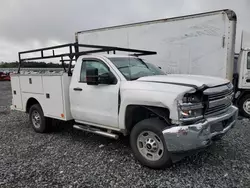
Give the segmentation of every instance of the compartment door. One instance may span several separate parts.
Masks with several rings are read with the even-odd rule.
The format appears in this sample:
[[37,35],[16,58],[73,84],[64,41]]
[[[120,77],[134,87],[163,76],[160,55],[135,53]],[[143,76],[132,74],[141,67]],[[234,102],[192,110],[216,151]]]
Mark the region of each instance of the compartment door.
[[18,76],[13,76],[15,77],[11,77],[11,81],[12,95],[12,103],[16,109],[23,110],[22,100],[22,96],[20,87],[20,83],[19,78]]
[[43,76],[42,79],[43,79],[44,95],[44,107],[43,105],[45,116],[47,116],[52,117],[60,119],[62,118],[62,114],[65,114],[64,109],[63,102],[62,83],[61,76]]

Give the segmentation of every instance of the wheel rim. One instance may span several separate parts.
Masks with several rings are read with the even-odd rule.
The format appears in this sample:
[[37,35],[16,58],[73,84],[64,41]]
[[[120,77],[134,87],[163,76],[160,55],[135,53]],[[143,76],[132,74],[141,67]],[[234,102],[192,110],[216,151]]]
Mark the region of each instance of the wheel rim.
[[39,113],[37,113],[39,112],[35,110],[32,112],[32,116],[31,119],[32,117],[32,122],[35,128],[40,128],[41,124],[41,117]]
[[247,99],[243,104],[243,108],[245,112],[249,115],[250,115],[250,99]]
[[141,155],[148,160],[152,161],[156,161],[160,159],[163,155],[164,151],[164,148],[162,140],[154,133],[150,131],[144,131],[138,136],[137,141],[137,147]]

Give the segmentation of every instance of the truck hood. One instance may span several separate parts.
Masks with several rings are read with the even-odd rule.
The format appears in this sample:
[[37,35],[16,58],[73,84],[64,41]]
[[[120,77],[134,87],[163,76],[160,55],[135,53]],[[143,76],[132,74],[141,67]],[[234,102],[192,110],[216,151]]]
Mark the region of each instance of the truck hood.
[[198,75],[194,75],[176,74],[171,74],[167,75],[162,75],[152,76],[142,77],[137,80],[137,81],[148,82],[163,83],[179,85],[191,87],[199,88],[203,86],[212,87],[218,86],[226,84],[230,82],[229,80],[216,77],[202,76]]

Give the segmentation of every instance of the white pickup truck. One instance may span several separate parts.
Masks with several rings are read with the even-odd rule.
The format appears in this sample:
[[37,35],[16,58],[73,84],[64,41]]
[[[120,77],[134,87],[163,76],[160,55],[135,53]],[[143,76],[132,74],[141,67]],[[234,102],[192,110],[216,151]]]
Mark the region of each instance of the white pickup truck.
[[[232,105],[233,87],[229,80],[212,77],[193,75],[167,75],[159,68],[145,61],[139,56],[156,54],[156,52],[103,46],[85,45],[75,43],[34,50],[19,53],[20,68],[24,60],[33,60],[46,58],[59,57],[69,57],[70,61],[68,71],[56,72],[20,72],[11,75],[11,81],[13,97],[12,109],[29,113],[31,125],[36,132],[42,133],[47,131],[51,125],[49,120],[56,119],[74,122],[74,128],[117,139],[119,135],[130,135],[130,142],[132,150],[135,156],[142,164],[152,168],[164,168],[172,164],[172,154],[185,152],[202,148],[210,145],[214,139],[219,138],[234,126],[238,113],[238,109]],[[53,51],[53,55],[44,55],[46,51],[68,46],[71,53],[57,54]],[[113,52],[125,51],[128,55],[106,54],[99,55],[95,53],[104,51]],[[28,53],[39,53],[40,57],[21,57]],[[94,50],[80,51],[80,47],[94,48]],[[72,60],[77,61],[72,74],[71,69]]]

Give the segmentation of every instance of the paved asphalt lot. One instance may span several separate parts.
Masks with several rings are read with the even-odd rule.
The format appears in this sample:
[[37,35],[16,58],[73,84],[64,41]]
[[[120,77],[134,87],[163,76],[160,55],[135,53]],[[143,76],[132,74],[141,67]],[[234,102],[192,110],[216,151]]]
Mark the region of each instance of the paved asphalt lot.
[[38,134],[33,131],[29,124],[27,115],[20,112],[10,111],[8,107],[11,103],[10,82],[0,82],[0,187],[94,187],[178,187],[182,188],[187,187],[204,187],[208,188],[221,187],[250,187],[250,121],[246,119],[239,120],[234,130],[233,130],[220,141],[214,144],[205,151],[184,159],[168,169],[164,170],[154,170],[143,167],[135,161],[132,155],[127,137],[117,141],[95,135],[74,130],[70,126],[64,125],[55,125],[54,132],[47,134]]

